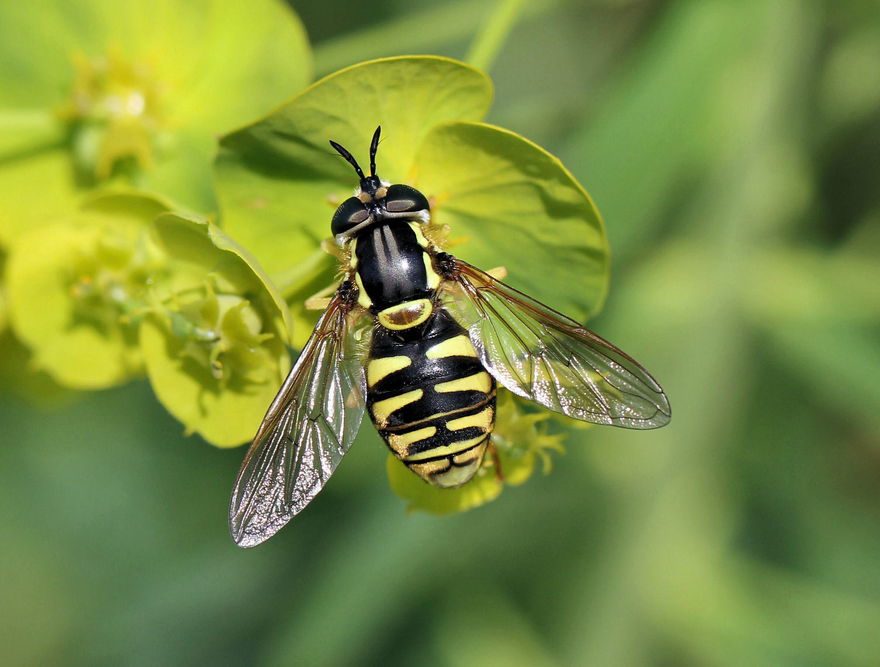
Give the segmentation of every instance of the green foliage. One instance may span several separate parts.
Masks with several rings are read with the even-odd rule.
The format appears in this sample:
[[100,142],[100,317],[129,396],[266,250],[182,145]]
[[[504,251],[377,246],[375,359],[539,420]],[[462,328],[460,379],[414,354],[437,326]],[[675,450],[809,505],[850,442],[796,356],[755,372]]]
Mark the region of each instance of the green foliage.
[[[483,124],[458,122],[439,125],[428,135],[417,158],[420,188],[437,196],[436,221],[451,227],[455,253],[471,263],[486,269],[501,265],[506,266],[509,282],[531,296],[581,320],[597,313],[603,304],[608,284],[609,254],[604,226],[590,197],[557,159],[539,147],[513,133]],[[560,291],[559,285],[576,285],[578,289]]]
[[[311,52],[297,16],[273,0],[244,3],[216,0],[146,2],[82,0],[72,3],[44,0],[27,8],[9,5],[0,6],[0,140],[0,243],[11,256],[0,287],[0,326],[11,318],[13,331],[29,346],[30,352],[9,336],[0,341],[0,377],[37,401],[50,400],[63,387],[94,389],[116,385],[145,372],[140,330],[151,308],[150,332],[165,305],[163,290],[179,295],[183,271],[150,236],[150,222],[159,212],[184,209],[210,213],[217,208],[210,171],[217,134],[252,119],[307,85],[311,75]],[[278,383],[274,375],[288,364],[282,348],[290,326],[272,327],[264,334],[255,319],[276,317],[274,310],[259,314],[226,298],[245,299],[245,287],[213,286],[201,275],[198,289],[216,289],[224,320],[205,330],[221,331],[222,349],[201,362],[218,367],[219,355],[235,361],[234,377],[248,378],[248,386],[234,384],[222,372],[223,389],[212,388],[214,398],[248,394],[247,409],[237,403],[208,438],[226,445],[243,442],[258,422],[253,405],[265,399],[263,387]],[[184,421],[191,430],[205,430],[206,406],[193,407]],[[265,350],[267,345],[274,348],[261,375],[250,350]],[[246,340],[249,327],[276,341]],[[159,355],[147,356],[152,376]],[[159,381],[160,395],[167,393],[168,383]],[[231,89],[247,89],[247,94],[229,95]],[[124,193],[95,197],[94,192]]]
[[288,371],[289,314],[283,300],[248,253],[208,220],[168,213],[156,219],[153,228],[155,242],[169,257],[169,281],[151,294],[152,305],[141,327],[140,343],[150,381],[158,398],[191,432],[197,432],[216,446],[234,446],[251,439]]
[[51,225],[41,226],[21,235],[8,260],[7,277],[14,331],[34,352],[34,366],[46,371],[61,384],[78,389],[98,389],[118,384],[141,372],[143,364],[137,337],[137,311],[143,308],[154,276],[161,271],[162,259],[146,236],[151,220],[168,206],[162,201],[138,195],[112,195],[90,201],[78,215]]
[[93,198],[77,217],[22,234],[9,258],[8,281],[14,331],[33,350],[32,368],[44,370],[61,385],[83,390],[115,386],[146,371],[160,401],[192,431],[200,432],[209,441],[222,447],[240,444],[251,437],[290,365],[285,343],[289,340],[290,322],[286,305],[249,254],[206,219],[168,213],[168,203],[141,194],[115,194]]
[[[166,195],[187,208],[207,213],[216,208],[209,175],[215,135],[252,119],[302,88],[311,77],[311,56],[304,32],[295,15],[273,0],[243,3],[232,0],[127,0],[121,3],[110,0],[41,0],[27,7],[5,2],[0,9],[0,193],[0,243],[6,245],[24,231],[77,210],[81,194],[97,186],[122,183]],[[247,94],[229,94],[229,90],[246,90]]]

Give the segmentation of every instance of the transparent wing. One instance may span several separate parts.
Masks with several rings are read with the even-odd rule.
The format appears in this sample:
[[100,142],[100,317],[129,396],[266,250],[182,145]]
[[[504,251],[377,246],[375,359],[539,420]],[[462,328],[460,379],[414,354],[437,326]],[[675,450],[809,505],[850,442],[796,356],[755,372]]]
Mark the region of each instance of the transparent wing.
[[355,439],[363,416],[366,390],[364,370],[356,334],[355,315],[337,294],[322,315],[313,333],[268,411],[245,458],[233,491],[230,509],[230,532],[239,547],[252,547],[268,539],[309,503],[325,484]]
[[588,422],[638,429],[658,428],[668,423],[672,414],[668,399],[659,385],[640,365],[623,352],[579,324],[461,260],[455,259],[451,308],[469,329],[469,335],[486,369],[508,390],[554,411]]

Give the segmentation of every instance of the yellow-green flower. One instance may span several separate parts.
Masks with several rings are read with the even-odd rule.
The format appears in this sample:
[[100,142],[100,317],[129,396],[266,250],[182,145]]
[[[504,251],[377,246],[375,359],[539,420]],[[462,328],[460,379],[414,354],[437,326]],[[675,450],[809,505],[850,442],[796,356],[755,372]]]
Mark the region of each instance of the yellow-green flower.
[[159,399],[187,428],[219,446],[239,445],[251,437],[290,365],[286,345],[291,327],[286,305],[249,254],[206,219],[171,213],[166,201],[145,195],[116,193],[92,199],[76,217],[23,233],[13,247],[7,266],[11,324],[15,335],[32,349],[31,368],[44,371],[62,386],[81,389],[98,389],[116,385],[146,372]]
[[81,389],[98,389],[116,385],[141,372],[143,367],[138,338],[138,313],[148,305],[147,295],[166,264],[162,253],[149,238],[149,226],[155,216],[169,208],[166,202],[143,196],[118,194],[99,198],[87,203],[79,213],[67,219],[35,228],[21,235],[13,247],[6,266],[10,316],[13,331],[33,352],[32,368],[44,370],[61,385]]
[[8,246],[21,232],[77,212],[82,194],[100,185],[123,184],[162,194],[192,210],[208,213],[215,208],[209,163],[214,152],[216,135],[252,119],[299,91],[311,76],[311,57],[305,34],[295,14],[277,0],[37,0],[30,3],[0,3],[0,246]]
[[289,312],[280,295],[250,255],[208,220],[177,214],[160,215],[152,224],[152,238],[168,258],[168,280],[151,291],[151,304],[140,327],[140,343],[148,375],[159,400],[192,432],[197,432],[217,446],[234,446],[251,439],[289,369],[288,343],[290,334]]

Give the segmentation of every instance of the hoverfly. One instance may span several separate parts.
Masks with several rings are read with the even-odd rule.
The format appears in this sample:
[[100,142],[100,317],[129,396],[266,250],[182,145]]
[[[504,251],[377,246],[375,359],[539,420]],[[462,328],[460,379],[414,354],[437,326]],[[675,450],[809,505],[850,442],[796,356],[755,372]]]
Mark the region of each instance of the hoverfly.
[[346,149],[331,140],[331,146],[353,166],[361,181],[355,195],[340,204],[330,227],[338,245],[347,251],[343,279],[262,422],[240,470],[231,499],[230,530],[237,545],[250,548],[269,538],[307,505],[323,487],[355,439],[365,409],[393,454],[426,482],[441,487],[457,487],[471,480],[482,464],[494,428],[496,384],[549,409],[588,422],[637,429],[659,428],[670,421],[670,405],[660,386],[637,362],[575,321],[526,296],[483,271],[442,251],[426,234],[431,218],[428,199],[414,187],[382,181],[376,174],[376,155],[381,128],[377,128],[371,141],[369,177]]

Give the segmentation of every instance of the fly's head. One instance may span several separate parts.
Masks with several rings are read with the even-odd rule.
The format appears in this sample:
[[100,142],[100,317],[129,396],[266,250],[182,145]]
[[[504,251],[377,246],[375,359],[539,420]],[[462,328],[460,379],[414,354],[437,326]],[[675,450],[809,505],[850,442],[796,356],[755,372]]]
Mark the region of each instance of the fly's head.
[[333,148],[351,164],[360,178],[360,185],[355,195],[342,203],[334,214],[331,224],[331,231],[340,247],[345,245],[363,231],[375,223],[397,219],[410,220],[426,224],[430,221],[430,208],[427,198],[415,188],[402,184],[392,184],[379,178],[376,174],[375,158],[380,136],[381,127],[377,127],[372,139],[370,151],[370,175],[366,176],[351,153],[334,141],[330,141]]

